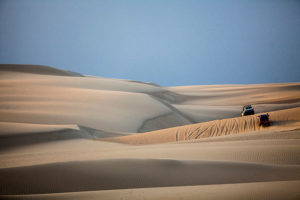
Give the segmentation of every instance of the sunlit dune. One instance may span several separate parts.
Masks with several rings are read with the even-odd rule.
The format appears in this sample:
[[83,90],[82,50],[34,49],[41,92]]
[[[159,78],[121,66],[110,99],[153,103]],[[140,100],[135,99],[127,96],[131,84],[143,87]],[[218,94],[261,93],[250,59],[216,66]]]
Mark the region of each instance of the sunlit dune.
[[177,127],[155,131],[139,134],[114,138],[109,138],[105,141],[112,141],[124,143],[129,144],[150,144],[171,142],[175,142],[205,138],[219,136],[224,136],[236,134],[240,134],[249,132],[272,131],[283,131],[287,130],[300,129],[300,107],[278,111],[269,112],[271,122],[272,126],[268,127],[260,126],[258,122],[258,114],[249,116],[232,118],[229,119],[217,120],[195,124]]
[[[0,65],[0,199],[185,199],[242,199],[246,196],[250,199],[300,199],[300,83],[263,84],[247,85],[207,85],[164,87],[155,84],[129,80],[94,77],[44,66]],[[256,114],[241,117],[242,106],[252,104]],[[271,126],[260,126],[258,115],[268,113],[270,118]]]

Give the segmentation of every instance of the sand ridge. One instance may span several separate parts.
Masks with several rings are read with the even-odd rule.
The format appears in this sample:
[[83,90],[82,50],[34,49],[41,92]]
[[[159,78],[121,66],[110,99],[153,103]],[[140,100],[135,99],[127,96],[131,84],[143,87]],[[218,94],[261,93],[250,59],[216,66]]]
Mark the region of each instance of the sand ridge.
[[272,121],[272,126],[268,127],[259,126],[257,116],[260,114],[249,116],[233,118],[229,119],[217,120],[195,124],[177,127],[133,135],[114,138],[108,138],[104,140],[108,141],[119,142],[127,144],[151,144],[171,142],[176,142],[180,141],[198,139],[219,136],[237,134],[248,132],[252,132],[271,129],[276,130],[280,130],[291,129],[291,125],[295,129],[300,128],[300,107],[278,111],[269,112],[271,123]]

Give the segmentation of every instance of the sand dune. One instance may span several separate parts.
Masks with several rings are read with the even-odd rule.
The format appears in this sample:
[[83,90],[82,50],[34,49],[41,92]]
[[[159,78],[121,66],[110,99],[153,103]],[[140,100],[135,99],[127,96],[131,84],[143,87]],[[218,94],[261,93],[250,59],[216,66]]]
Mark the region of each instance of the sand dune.
[[[276,166],[259,164],[213,161],[189,161],[167,160],[153,160],[149,159],[145,160],[140,160],[120,159],[118,160],[108,160],[51,164],[5,169],[0,169],[0,176],[1,180],[7,180],[0,183],[0,194],[34,194],[98,190],[111,189],[133,188],[154,187],[171,186],[190,185],[205,185],[214,184],[237,183],[288,180],[299,180],[300,176],[300,166]],[[21,178],[23,182],[16,184]]]
[[109,138],[105,140],[112,141],[124,143],[129,144],[150,144],[172,142],[204,138],[217,136],[237,134],[254,131],[269,130],[276,130],[295,129],[300,128],[300,106],[299,108],[285,109],[287,110],[269,112],[271,123],[272,121],[272,126],[268,127],[259,126],[258,122],[257,115],[248,116],[244,117],[240,117],[228,119],[218,120],[196,124],[177,127],[139,134],[114,138]]
[[[144,83],[139,81],[115,79],[88,76],[44,66],[0,65],[0,199],[160,199],[299,199],[300,173],[300,83],[265,84],[251,85],[226,85],[162,87],[152,83]],[[246,104],[253,104],[256,113],[269,112],[272,123],[271,127],[258,127],[256,116],[240,117],[241,107]]]
[[213,86],[193,86],[165,88],[152,84],[126,80],[91,77],[83,77],[65,76],[62,70],[41,66],[1,65],[0,88],[1,95],[0,100],[0,121],[9,122],[44,124],[76,124],[96,129],[104,130],[110,132],[122,132],[127,133],[144,132],[217,119],[236,117],[240,115],[241,106],[248,103],[254,104],[257,112],[269,111],[300,106],[299,95],[299,83],[251,85]]
[[187,97],[185,104],[189,104],[196,105],[194,104],[215,105],[223,105],[227,106],[231,105],[256,104],[265,104],[263,103],[275,104],[294,103],[299,102],[300,87],[298,83],[286,83],[284,84],[264,84],[242,85],[219,85],[197,86],[189,86],[169,87],[168,89],[179,94],[184,95]]
[[[126,145],[117,143],[104,142],[75,138],[71,139],[72,134],[69,135],[69,139],[61,139],[69,133],[67,130],[62,137],[57,137],[61,140],[48,140],[28,145],[20,145],[19,143],[10,141],[11,145],[15,144],[14,148],[3,147],[0,152],[0,168],[18,167],[63,162],[96,160],[115,159],[125,159],[129,158],[134,159],[163,159],[186,160],[219,160],[233,162],[239,162],[262,163],[274,165],[300,165],[300,130],[295,131],[252,133],[246,134],[238,134],[230,136],[224,136],[205,138],[198,140],[191,140],[179,143],[159,144],[155,145],[137,146]],[[40,141],[35,138],[34,141]]]
[[267,112],[284,109],[298,107],[300,106],[299,100],[300,96],[299,83],[288,83],[284,84],[271,84],[237,85],[217,85],[195,86],[188,86],[170,87],[167,89],[185,97],[185,101],[178,104],[171,104],[176,108],[183,113],[191,117],[196,122],[201,122],[210,121],[216,119],[230,118],[239,116],[241,108],[241,106],[249,104],[253,105],[257,113],[263,112]]
[[[7,122],[32,123],[39,124],[76,124],[96,129],[117,132],[130,132],[147,131],[170,127],[174,125],[182,125],[192,123],[179,113],[171,105],[167,105],[156,99],[151,94],[157,95],[159,93],[163,93],[167,90],[156,86],[123,80],[113,80],[101,78],[83,77],[53,76],[23,73],[23,75],[15,77],[14,76],[1,78],[0,82],[1,86],[0,90],[1,94],[0,99],[1,104],[0,109],[0,121]],[[157,116],[160,120],[155,120]]]

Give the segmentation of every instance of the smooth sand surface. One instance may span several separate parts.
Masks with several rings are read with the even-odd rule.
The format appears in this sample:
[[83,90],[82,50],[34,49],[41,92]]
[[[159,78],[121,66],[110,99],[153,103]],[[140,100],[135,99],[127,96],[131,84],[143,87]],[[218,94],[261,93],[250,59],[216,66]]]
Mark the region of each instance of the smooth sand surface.
[[1,168],[18,167],[63,162],[98,160],[135,158],[142,159],[163,159],[186,160],[219,160],[226,161],[260,163],[278,165],[300,165],[300,131],[287,131],[289,132],[249,134],[234,135],[233,137],[224,136],[214,137],[215,141],[208,140],[209,138],[202,139],[197,141],[193,140],[187,142],[140,146],[136,146],[105,142],[101,142],[83,139],[78,139],[54,141],[42,142],[32,145],[14,146],[14,148],[5,148],[0,151]]
[[[0,183],[0,194],[30,194],[53,193],[113,189],[136,188],[173,186],[223,184],[271,181],[277,181],[300,180],[300,166],[287,166],[283,165],[279,166],[260,164],[213,161],[187,161],[156,159],[119,159],[117,160],[109,160],[59,163],[4,169],[0,169],[0,178],[7,181]],[[21,179],[22,180],[19,184],[15,184]]]
[[[161,87],[155,84],[136,81],[86,76],[49,67],[35,66],[0,65],[0,199],[225,199],[300,199],[300,83],[244,85],[219,85],[203,86]],[[240,117],[241,107],[246,104],[253,104],[256,113],[269,112],[272,123],[270,127],[259,127],[257,121],[257,115]]]

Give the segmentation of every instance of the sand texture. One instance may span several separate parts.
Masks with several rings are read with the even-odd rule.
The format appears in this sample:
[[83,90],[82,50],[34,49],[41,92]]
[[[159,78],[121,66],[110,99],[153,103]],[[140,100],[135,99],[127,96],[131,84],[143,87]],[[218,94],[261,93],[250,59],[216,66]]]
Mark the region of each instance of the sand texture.
[[[181,199],[300,199],[300,83],[265,84],[249,85],[209,85],[168,87],[162,87],[153,83],[144,83],[139,81],[94,77],[44,66],[8,65],[0,65],[0,199]],[[258,114],[267,112],[270,116],[271,127],[258,126]],[[247,104],[253,104],[256,115],[241,117],[241,107]]]

